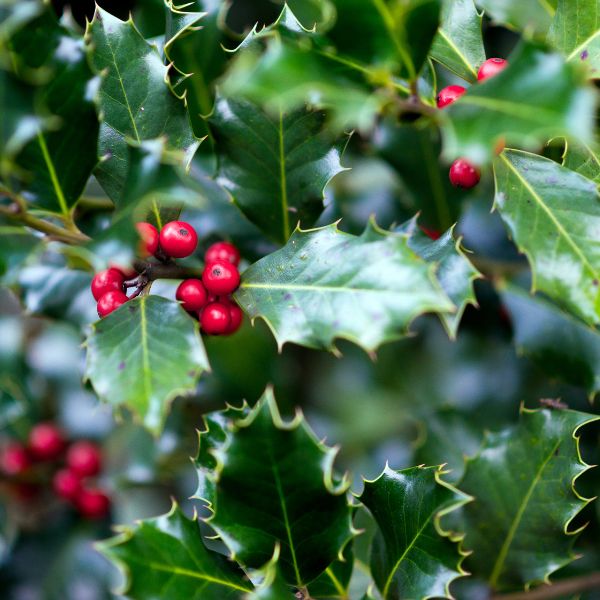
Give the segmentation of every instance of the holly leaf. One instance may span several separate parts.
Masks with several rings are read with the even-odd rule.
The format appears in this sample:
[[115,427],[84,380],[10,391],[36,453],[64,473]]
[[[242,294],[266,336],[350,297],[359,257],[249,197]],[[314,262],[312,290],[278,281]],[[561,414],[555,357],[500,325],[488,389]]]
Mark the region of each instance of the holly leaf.
[[0,237],[2,240],[0,247],[0,284],[5,285],[10,285],[16,282],[18,278],[19,271],[23,264],[35,251],[41,247],[40,239],[33,235],[29,230],[24,227],[9,224],[0,219]]
[[236,204],[267,236],[280,243],[286,243],[298,222],[311,227],[323,210],[324,189],[329,181],[338,173],[344,170],[340,161],[348,136],[337,146],[324,127],[325,117],[322,113],[302,110],[287,114],[280,113],[273,119],[254,104],[220,97],[210,121],[220,157],[220,163],[218,180],[232,195]]
[[287,342],[335,351],[335,338],[346,338],[370,352],[383,343],[402,337],[415,317],[426,312],[451,313],[456,309],[442,291],[434,275],[435,265],[426,263],[411,250],[407,235],[382,231],[371,221],[361,236],[354,236],[340,231],[336,224],[312,230],[296,230],[284,248],[263,258],[243,273],[241,286],[235,295],[237,301],[252,319],[260,317],[270,326],[280,348]]
[[566,64],[560,55],[530,43],[524,43],[509,59],[510,65],[496,76],[470,88],[460,99],[441,113],[444,118],[443,129],[446,155],[450,157],[463,156],[478,164],[486,162],[493,157],[495,147],[503,140],[506,144],[533,148],[553,137],[577,138],[587,142],[593,128],[595,95],[585,82],[579,69],[574,65]]
[[587,66],[590,77],[596,78],[600,77],[600,14],[597,0],[580,0],[574,3],[567,0],[559,0],[556,11],[548,33],[548,41],[567,56],[567,61],[575,63],[581,63]]
[[476,577],[485,577],[492,588],[502,590],[524,588],[537,583],[546,582],[553,572],[575,559],[572,549],[577,531],[570,530],[571,521],[589,503],[575,491],[574,481],[590,467],[582,462],[579,454],[577,433],[581,427],[600,418],[589,414],[568,410],[534,410],[522,409],[519,424],[488,435],[478,455],[468,460],[465,475],[459,487],[465,492],[476,495],[476,501],[463,508],[460,521],[462,530],[466,531],[465,546],[473,552],[467,560],[467,565]]
[[502,301],[509,312],[514,333],[514,341],[520,354],[524,355],[531,359],[550,376],[584,388],[593,397],[600,388],[600,333],[595,329],[588,326],[538,295],[532,296],[519,287],[504,282],[499,288]]
[[478,4],[494,22],[505,25],[512,29],[522,31],[526,30],[545,35],[551,24],[554,13],[554,8],[551,1],[522,2],[521,0],[476,0]]
[[594,234],[594,228],[600,226],[600,203],[596,185],[588,179],[548,159],[521,151],[507,150],[495,162],[496,193],[495,204],[520,251],[526,254],[533,270],[532,291],[539,290],[545,293],[560,305],[590,324],[600,323],[600,245]]
[[195,323],[177,303],[155,296],[141,296],[127,303],[108,316],[94,324],[85,344],[87,351],[85,378],[90,381],[100,398],[116,407],[125,406],[134,412],[148,429],[156,434],[160,432],[167,414],[169,403],[178,395],[193,391],[202,372],[209,369],[208,361]]
[[147,600],[151,598],[186,598],[192,600],[241,600],[254,590],[254,586],[239,567],[221,555],[209,549],[204,545],[196,517],[191,520],[186,517],[175,503],[170,512],[157,518],[139,521],[134,527],[119,527],[119,535],[96,545],[99,551],[121,568],[127,580],[119,592],[135,600]]
[[586,177],[594,181],[597,185],[600,184],[600,151],[595,143],[590,145],[575,141],[567,141],[562,163],[564,167],[577,172]]
[[473,499],[442,480],[442,467],[416,467],[400,471],[395,471],[387,467],[375,481],[365,481],[364,490],[359,499],[370,511],[378,525],[378,533],[374,539],[371,556],[371,568],[373,577],[384,600],[400,598],[452,598],[449,589],[450,583],[459,577],[466,575],[461,566],[465,554],[460,547],[461,536],[442,530],[441,518],[469,502]]
[[333,563],[318,577],[308,586],[309,595],[319,600],[324,600],[332,598],[338,598],[342,599],[350,597],[349,587],[354,568],[354,554],[350,543],[345,548],[342,557],[338,559]]
[[104,75],[99,93],[99,101],[102,117],[100,128],[99,150],[102,160],[96,171],[96,177],[111,199],[116,200],[120,195],[129,166],[126,138],[136,142],[161,137],[166,139],[166,148],[179,156],[180,165],[188,166],[199,144],[193,133],[183,102],[172,93],[167,83],[168,67],[164,65],[156,47],[147,43],[130,20],[123,22],[98,6],[93,21],[89,24],[86,33],[90,58],[95,69]]
[[445,67],[467,81],[476,83],[478,68],[486,59],[482,35],[482,16],[478,13],[473,0],[445,0],[442,10],[441,23],[431,49],[431,57]]
[[[252,411],[229,409],[224,416],[226,422],[214,427],[207,421],[205,431],[200,434],[200,450],[196,463],[199,479],[199,490],[195,497],[201,497],[214,512],[208,521],[231,551],[231,556],[247,567],[256,568],[268,561],[276,545],[280,545],[279,569],[288,584],[302,587],[322,573],[340,554],[353,535],[350,509],[346,496],[349,482],[336,476],[332,470],[336,451],[321,444],[299,414],[290,422],[281,421],[272,390],[268,389]],[[202,449],[205,442],[209,449],[207,453]]]

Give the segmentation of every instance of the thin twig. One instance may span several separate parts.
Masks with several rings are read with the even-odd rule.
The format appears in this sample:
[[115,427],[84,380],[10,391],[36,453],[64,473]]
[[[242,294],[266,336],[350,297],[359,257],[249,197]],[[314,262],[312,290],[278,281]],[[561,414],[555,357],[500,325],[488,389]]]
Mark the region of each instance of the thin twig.
[[492,596],[492,600],[549,600],[594,589],[600,589],[600,572],[596,572],[591,574],[558,581],[552,584],[545,584],[535,589],[528,592],[522,592],[507,594],[499,594]]
[[172,262],[164,263],[156,263],[147,261],[137,260],[134,263],[135,270],[146,278],[148,282],[160,279],[184,279],[193,277],[197,278],[201,277],[202,269],[195,269],[183,267]]

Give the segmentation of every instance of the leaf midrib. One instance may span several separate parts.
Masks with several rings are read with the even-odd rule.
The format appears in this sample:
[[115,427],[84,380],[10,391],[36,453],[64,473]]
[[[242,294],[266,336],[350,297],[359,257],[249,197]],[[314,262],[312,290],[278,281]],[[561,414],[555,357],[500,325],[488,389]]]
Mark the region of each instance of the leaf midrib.
[[448,44],[460,58],[467,68],[476,79],[477,73],[464,54],[455,44],[443,28],[439,28],[439,34],[445,39]]
[[597,37],[600,36],[600,28],[591,35],[586,38],[585,41],[578,45],[567,57],[567,61],[571,61],[588,45]]
[[286,242],[290,235],[288,196],[287,191],[286,166],[283,127],[283,112],[280,107],[279,112],[278,133],[280,178],[280,188],[282,208],[283,237],[283,241]]

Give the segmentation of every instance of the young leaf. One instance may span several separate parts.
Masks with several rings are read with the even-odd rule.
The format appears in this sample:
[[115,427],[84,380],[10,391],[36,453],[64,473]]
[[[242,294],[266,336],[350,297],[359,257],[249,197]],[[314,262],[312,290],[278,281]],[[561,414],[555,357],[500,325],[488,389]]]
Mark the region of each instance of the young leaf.
[[137,30],[131,20],[124,23],[98,6],[93,21],[88,25],[87,34],[90,57],[95,68],[104,75],[99,94],[102,120],[100,130],[99,150],[102,160],[95,175],[108,195],[114,200],[119,197],[128,168],[126,137],[138,142],[159,137],[165,137],[168,150],[179,152],[181,164],[188,165],[200,142],[193,135],[184,104],[171,91],[166,82],[168,68],[164,65],[156,47],[148,44]]
[[533,271],[532,290],[541,290],[558,303],[590,324],[600,323],[600,242],[595,232],[600,225],[600,200],[596,186],[592,181],[548,159],[521,151],[507,150],[495,162],[496,193],[495,204],[519,249],[527,255]]
[[463,79],[470,82],[477,82],[477,72],[479,67],[486,59],[482,35],[482,16],[478,13],[473,0],[444,0],[441,23],[431,50],[431,57]]
[[563,166],[571,170],[575,171],[592,180],[598,185],[600,185],[600,152],[596,144],[588,145],[581,142],[571,141],[567,141],[563,158]]
[[286,243],[297,223],[311,227],[323,210],[324,188],[335,175],[343,170],[340,161],[347,137],[337,147],[324,128],[325,117],[322,113],[303,110],[284,115],[280,110],[277,118],[271,118],[255,105],[246,102],[219,98],[210,121],[220,155],[219,182],[232,193],[235,202],[248,218],[269,237],[282,244]]
[[446,118],[443,127],[446,154],[450,157],[462,156],[480,164],[492,158],[498,142],[503,140],[508,144],[535,147],[553,137],[565,136],[587,140],[593,130],[595,95],[585,82],[580,71],[576,66],[564,63],[562,56],[530,43],[524,43],[516,53],[511,55],[509,67],[494,77],[470,88],[460,99],[442,113]]
[[551,23],[551,20],[554,15],[554,8],[552,5],[552,0],[537,0],[533,2],[524,2],[521,0],[477,0],[477,3],[493,21],[507,26],[511,28],[523,31],[528,30],[545,35]]
[[[272,392],[269,388],[251,411],[229,409],[224,416],[227,422],[214,427],[207,421],[207,430],[200,434],[200,452],[197,459],[198,474],[200,483],[198,493],[214,512],[208,521],[229,548],[233,557],[246,566],[255,568],[265,563],[273,553],[276,544],[280,545],[280,569],[288,584],[302,587],[322,573],[341,553],[353,534],[350,509],[346,496],[348,481],[336,477],[332,470],[336,451],[321,444],[299,414],[290,422],[282,422]],[[204,443],[210,448],[207,452],[202,450]]]
[[94,324],[86,341],[87,355],[85,378],[89,379],[100,398],[116,407],[125,406],[138,415],[146,427],[155,433],[160,432],[171,400],[177,395],[193,390],[201,373],[209,368],[203,345],[198,332],[197,326],[178,304],[156,296],[141,296],[127,303],[108,316]]
[[574,480],[589,468],[579,457],[577,431],[584,425],[600,418],[593,415],[567,410],[533,410],[523,409],[519,423],[497,433],[489,434],[478,455],[468,460],[465,476],[460,484],[462,490],[476,497],[476,501],[462,509],[461,523],[466,533],[465,546],[473,552],[466,563],[475,576],[487,578],[490,586],[495,589],[516,589],[547,581],[550,574],[573,560],[572,546],[577,532],[569,530],[571,521],[589,501],[581,497],[574,489]]
[[120,567],[126,576],[124,588],[119,592],[134,600],[147,600],[151,598],[185,598],[191,600],[242,600],[255,588],[239,567],[221,555],[205,547],[196,519],[191,520],[186,517],[178,506],[174,504],[170,512],[157,518],[140,521],[135,527],[119,527],[120,535],[97,544],[97,548],[109,559]]
[[375,481],[365,481],[364,491],[359,499],[369,510],[377,522],[379,530],[373,543],[371,562],[372,575],[384,600],[403,598],[423,599],[436,597],[451,598],[449,587],[452,581],[467,574],[460,567],[465,554],[457,543],[463,538],[443,530],[441,523],[442,517],[473,500],[440,478],[443,473],[441,467],[416,467],[400,471],[395,471],[387,467]]
[[335,338],[347,338],[370,352],[383,343],[402,337],[415,317],[426,312],[449,313],[456,310],[441,289],[433,274],[435,267],[418,257],[411,249],[407,235],[385,232],[370,222],[361,236],[346,234],[333,225],[308,231],[295,230],[285,247],[254,264],[243,274],[240,288],[236,293],[235,298],[252,319],[259,317],[265,320],[273,332],[280,348],[288,341],[310,347],[335,350]]

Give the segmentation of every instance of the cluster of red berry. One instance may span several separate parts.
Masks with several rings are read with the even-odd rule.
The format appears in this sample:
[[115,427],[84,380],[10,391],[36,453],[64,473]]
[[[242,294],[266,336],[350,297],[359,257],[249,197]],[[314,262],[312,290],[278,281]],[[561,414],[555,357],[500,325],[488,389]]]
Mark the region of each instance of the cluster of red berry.
[[[229,335],[238,330],[243,320],[242,310],[231,300],[231,294],[239,287],[240,279],[238,268],[241,256],[235,246],[227,242],[217,242],[209,247],[205,254],[205,265],[200,279],[186,279],[177,287],[176,297],[186,311],[200,320],[202,331],[212,335]],[[164,225],[159,232],[152,224],[143,222],[136,225],[142,241],[139,250],[140,255],[144,257],[154,256],[158,261],[166,263],[175,258],[184,258],[194,253],[198,243],[197,233],[191,225],[182,221],[173,221]],[[125,292],[130,287],[127,278],[138,273],[127,273],[122,268],[112,267],[95,275],[91,284],[92,293],[97,302],[98,313],[100,317],[105,317],[137,294],[128,297]]]
[[[450,166],[449,177],[453,186],[462,188],[469,189],[475,186],[480,180],[480,172],[478,168],[467,160],[463,158],[459,158]],[[498,58],[490,58],[483,63],[478,71],[477,77],[480,82],[490,78],[496,75],[508,66],[508,62],[504,59]],[[437,97],[437,105],[440,109],[451,104],[455,101],[467,91],[463,86],[457,85],[451,85],[441,90]]]
[[55,467],[58,462],[65,462],[63,466],[54,472],[52,479],[52,486],[56,495],[72,504],[82,516],[92,519],[104,518],[110,510],[110,500],[106,493],[98,487],[89,484],[89,479],[97,476],[103,467],[100,449],[90,441],[84,440],[75,441],[69,445],[60,429],[51,423],[40,423],[32,428],[29,435],[27,445],[15,440],[8,442],[0,453],[0,470],[5,476],[15,478],[31,473],[38,464],[51,463]]

